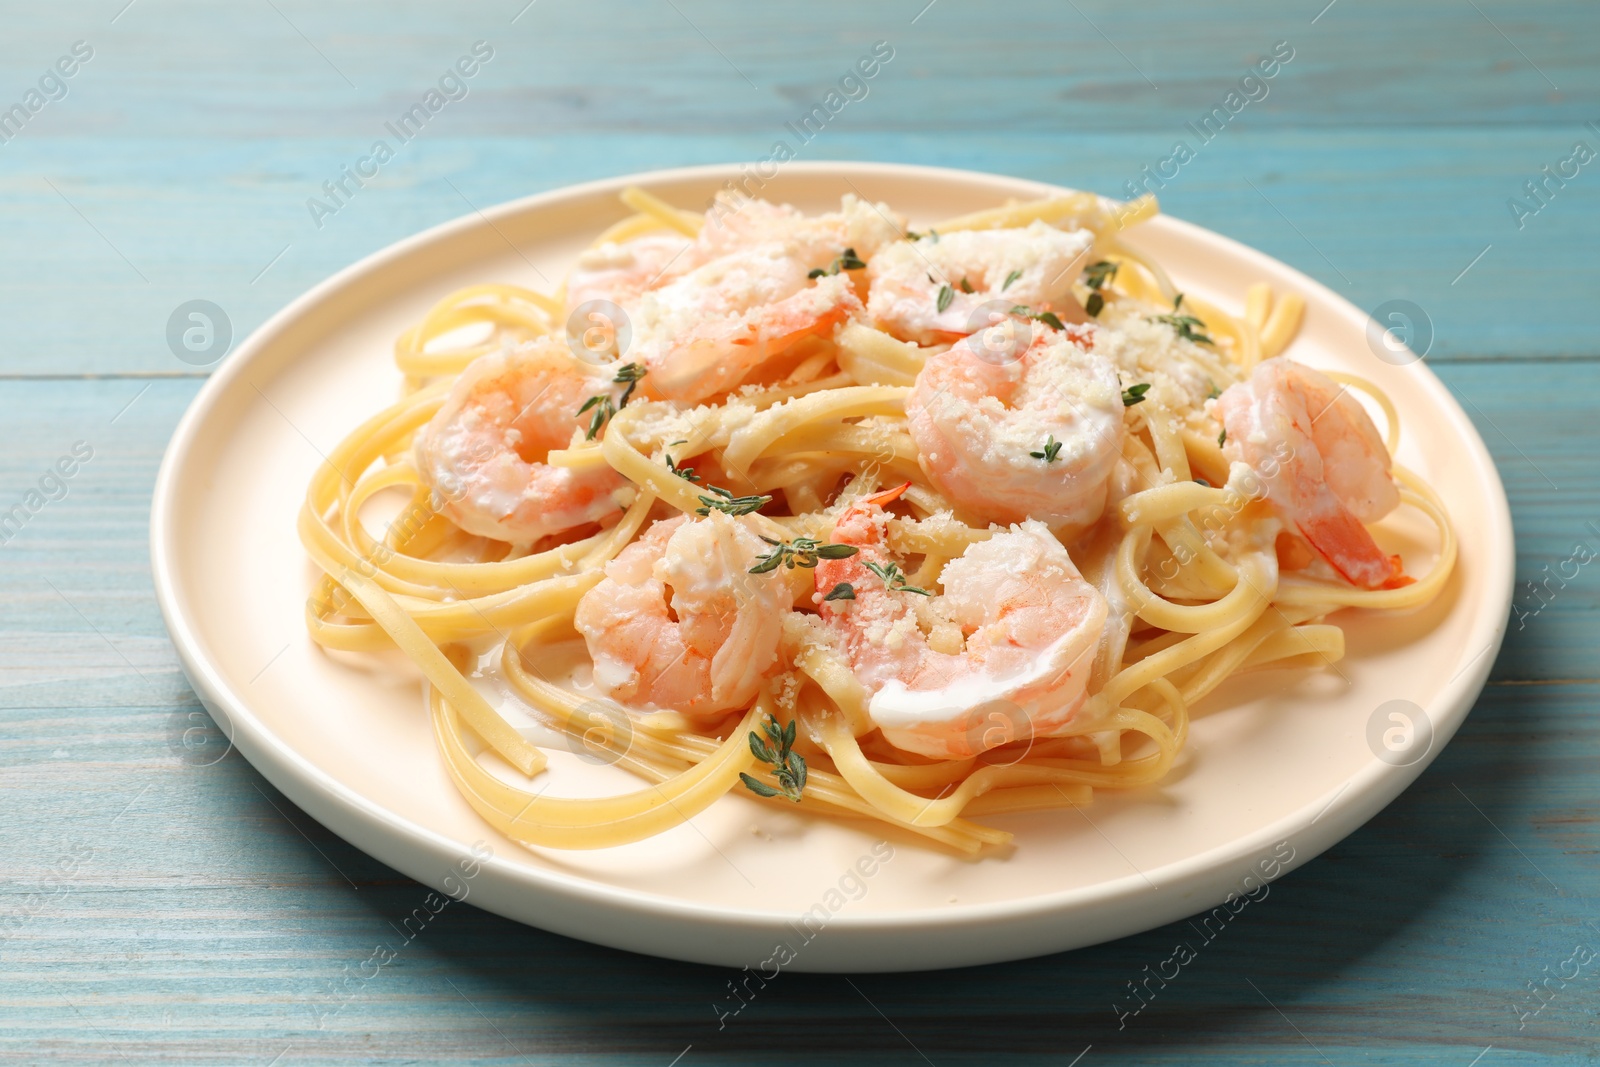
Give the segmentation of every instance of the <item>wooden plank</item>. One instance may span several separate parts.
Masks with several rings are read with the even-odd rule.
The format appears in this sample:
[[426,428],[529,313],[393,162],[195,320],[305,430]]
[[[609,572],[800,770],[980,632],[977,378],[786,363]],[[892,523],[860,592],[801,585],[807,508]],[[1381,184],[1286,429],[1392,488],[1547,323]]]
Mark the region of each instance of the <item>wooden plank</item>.
[[1244,114],[1253,125],[1281,128],[1549,124],[1576,127],[1593,118],[1600,79],[1590,47],[1600,16],[1592,7],[1557,2],[1460,4],[1439,0],[1377,11],[1351,3],[1284,6],[1239,0],[1194,7],[1168,1],[1142,8],[1137,17],[1109,0],[1063,5],[1037,0],[1009,4],[1003,17],[924,0],[887,7],[832,0],[809,5],[802,19],[786,8],[686,0],[669,5],[554,4],[509,0],[448,7],[410,0],[381,7],[288,0],[247,8],[184,0],[135,4],[112,21],[127,0],[100,0],[65,10],[45,4],[14,12],[0,54],[16,96],[78,38],[90,42],[96,55],[71,82],[67,99],[48,105],[28,126],[27,138],[92,134],[150,137],[284,138],[320,133],[359,137],[419,99],[475,40],[486,40],[495,55],[473,79],[460,117],[472,134],[585,136],[597,131],[705,133],[774,127],[810,109],[881,39],[895,54],[870,91],[872,128],[884,131],[1066,131],[1167,130],[1217,107],[1251,65],[1286,41],[1294,56]]
[[[149,499],[161,453],[175,423],[201,382],[181,379],[153,381],[0,381],[0,418],[12,434],[0,477],[0,509],[11,518],[5,527],[0,589],[8,609],[0,642],[0,703],[43,699],[56,706],[71,704],[71,686],[91,682],[112,692],[123,688],[132,700],[171,701],[185,688],[150,589],[148,550]],[[87,453],[88,461],[71,463],[72,476],[59,478],[59,460],[79,461]],[[0,747],[15,740],[7,733]]]
[[[174,141],[155,156],[143,140],[17,139],[0,160],[17,178],[0,186],[0,219],[28,256],[0,260],[0,367],[9,374],[190,372],[166,343],[167,318],[182,302],[203,297],[224,307],[237,340],[301,292],[352,261],[421,229],[515,196],[627,171],[702,162],[765,159],[781,125],[757,132],[687,139],[658,134],[593,136],[579,153],[558,139],[419,137],[340,213],[314,226],[305,200],[365,149],[367,138],[278,141]],[[1584,357],[1600,353],[1585,317],[1573,313],[1600,285],[1600,182],[1584,171],[1519,231],[1505,202],[1571,142],[1573,132],[1536,130],[1225,131],[1160,191],[1168,211],[1243,241],[1299,267],[1368,310],[1390,299],[1410,299],[1426,309],[1436,335],[1431,354],[1438,359]],[[855,127],[824,131],[801,158],[885,159],[990,170],[1113,192],[1170,153],[1182,130],[1129,134],[927,136],[870,134]]]
[[[1411,789],[1363,830],[1281,882],[1227,923],[1199,929],[1184,922],[1076,953],[958,973],[854,977],[781,974],[719,1030],[733,971],[654,960],[587,946],[453,904],[411,939],[400,928],[426,891],[362,855],[294,810],[235,755],[207,768],[181,763],[168,746],[169,707],[97,707],[68,716],[43,708],[8,712],[8,733],[32,734],[38,743],[7,753],[0,803],[25,817],[0,828],[8,869],[0,910],[25,916],[0,946],[0,1058],[62,1062],[241,1062],[542,1063],[579,1056],[664,1065],[692,1044],[694,1062],[919,1062],[911,1043],[934,1063],[977,1062],[1000,1047],[1036,1062],[1065,1063],[1090,1043],[1099,1062],[1315,1063],[1377,1056],[1387,1063],[1465,1064],[1491,1043],[1501,1056],[1592,1056],[1596,1050],[1591,985],[1574,980],[1539,1005],[1525,985],[1561,968],[1577,945],[1600,946],[1584,897],[1600,847],[1592,810],[1591,769],[1600,739],[1597,686],[1492,686],[1451,746]],[[1181,942],[1196,955],[1136,1015],[1128,985],[1163,967]],[[379,945],[395,957],[363,968]]]

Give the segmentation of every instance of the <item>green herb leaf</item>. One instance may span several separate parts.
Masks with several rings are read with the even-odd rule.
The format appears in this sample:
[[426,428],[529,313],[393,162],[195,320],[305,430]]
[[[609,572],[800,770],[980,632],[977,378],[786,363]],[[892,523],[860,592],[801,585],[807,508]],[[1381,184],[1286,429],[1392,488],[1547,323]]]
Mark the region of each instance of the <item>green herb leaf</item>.
[[752,792],[759,796],[766,798],[774,798],[784,794],[779,790],[765,784],[747,773],[740,772],[740,781]]
[[[788,778],[793,784],[794,792],[798,795],[804,789],[808,776],[807,766],[803,758],[797,753],[790,751],[785,761],[785,768],[788,772]],[[793,720],[790,722],[791,731],[788,742],[792,744],[793,738],[792,734]],[[785,777],[781,772],[778,776],[781,782]]]
[[593,410],[585,435],[586,440],[595,440],[608,420],[616,413],[617,408],[609,395],[600,394],[592,397],[575,413],[581,415],[587,411]]
[[853,601],[855,597],[854,587],[848,582],[840,582],[835,585],[830,592],[823,597],[824,602],[831,601],[848,600]]
[[[1148,321],[1164,323],[1173,327],[1179,336],[1193,342],[1214,345],[1215,341],[1203,332],[1204,324],[1201,320],[1191,315],[1167,314],[1152,318]],[[1181,293],[1176,300],[1181,302],[1182,297]]]
[[1102,260],[1086,267],[1083,274],[1085,286],[1093,290],[1100,290],[1115,277],[1119,266],[1116,262]]
[[963,276],[959,284],[959,286],[964,293],[970,294],[974,292],[973,288],[970,283],[967,277]]
[[840,256],[836,257],[828,268],[814,268],[808,274],[808,278],[814,279],[826,276],[836,275],[842,271],[865,269],[866,264],[857,254],[853,248],[846,248]]
[[671,455],[665,455],[665,461],[668,468],[675,475],[695,484],[701,480],[693,467],[680,467],[676,465]]
[[1122,393],[1122,399],[1125,407],[1133,406],[1144,401],[1145,395],[1151,387],[1150,383],[1140,383],[1131,387],[1125,388]]
[[648,373],[647,367],[638,363],[628,363],[618,369],[612,382],[627,385],[617,402],[606,394],[600,394],[590,397],[575,414],[581,415],[594,409],[586,433],[586,440],[595,440],[608,420],[614,416],[619,409],[627,404],[635,389],[638,381]]
[[939,290],[936,299],[936,307],[938,312],[943,312],[952,304],[954,293],[952,289],[948,284],[943,284]]
[[908,592],[925,596],[933,596],[928,590],[910,586],[906,584],[906,577],[901,571],[898,564],[893,562],[881,564],[871,561],[863,561],[863,565],[882,580],[889,591],[896,592]]
[[1064,330],[1065,328],[1058,316],[1050,311],[1044,311],[1032,316],[1035,320],[1039,321],[1056,330]]
[[1171,326],[1179,336],[1196,343],[1214,345],[1215,341],[1203,332],[1204,324],[1198,317],[1179,313],[1184,299],[1183,293],[1178,293],[1173,300],[1173,313],[1154,317],[1147,321],[1164,323]]
[[698,515],[704,516],[714,509],[733,516],[741,516],[756,512],[773,498],[769,495],[735,496],[730,490],[707,484],[706,489],[715,496],[699,496],[702,507],[695,509]]
[[796,737],[796,720],[792,720],[781,728],[771,716],[761,725],[771,744],[752,730],[748,735],[749,745],[756,758],[772,767],[772,773],[780,788],[775,789],[749,774],[741,773],[739,778],[749,790],[759,796],[769,798],[782,796],[799,803],[808,777],[806,765],[803,757],[791,750]]
[[1103,309],[1104,303],[1104,297],[1098,292],[1093,292],[1087,299],[1084,306],[1087,313],[1092,317],[1097,317]]
[[1062,443],[1055,440],[1052,435],[1047,435],[1047,440],[1042,450],[1030,452],[1030,456],[1044,460],[1047,464],[1057,459]]
[[1221,392],[1212,380],[1208,378],[1207,381],[1208,389],[1206,399],[1216,399],[1220,397]]
[[812,538],[802,537],[790,542],[777,541],[763,535],[762,539],[774,547],[772,551],[758,558],[756,565],[750,568],[749,573],[756,574],[767,573],[781,566],[791,569],[798,567],[810,569],[816,567],[819,559],[841,559],[853,556],[859,551],[855,546],[819,542]]
[[768,556],[760,557],[757,564],[748,569],[748,574],[764,574],[775,570],[785,561],[782,555],[776,552]]
[[1218,437],[1217,442],[1219,447],[1225,446],[1227,434],[1225,426]]
[[649,372],[643,364],[635,363],[628,363],[619,368],[613,382],[627,385],[617,403],[618,409],[625,406],[631,398],[638,382]]
[[1002,286],[1002,291],[1006,290],[1012,284],[1016,281],[1021,278],[1023,272],[1019,270],[1012,270],[1007,276]]

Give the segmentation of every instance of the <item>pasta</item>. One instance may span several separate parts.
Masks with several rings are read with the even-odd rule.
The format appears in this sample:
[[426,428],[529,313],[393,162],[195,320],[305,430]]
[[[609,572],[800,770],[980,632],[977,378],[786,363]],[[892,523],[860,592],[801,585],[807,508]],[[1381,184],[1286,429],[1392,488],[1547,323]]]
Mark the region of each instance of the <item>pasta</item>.
[[[1366,381],[1318,374],[1282,358],[1305,312],[1300,296],[1251,286],[1238,316],[1187,295],[1120,236],[1157,211],[1151,197],[1124,206],[1085,193],[1004,205],[910,234],[887,207],[855,201],[819,220],[755,201],[703,217],[633,188],[621,197],[632,213],[604,232],[557,294],[492,283],[451,293],[395,342],[404,396],[351,431],[312,478],[298,527],[322,576],[306,605],[308,633],[324,648],[365,654],[398,648],[424,677],[439,755],[462,796],[497,830],[532,847],[603,848],[643,839],[692,818],[730,792],[831,818],[875,821],[961,856],[985,856],[1011,843],[996,815],[1091,804],[1094,791],[1159,783],[1185,748],[1190,708],[1235,674],[1263,668],[1315,669],[1344,655],[1338,608],[1410,609],[1437,597],[1455,563],[1456,539],[1442,502],[1417,475],[1389,465],[1401,431],[1395,408]],[[473,677],[495,672],[540,719],[640,780],[637,790],[601,799],[548,796],[538,781],[550,759],[497,712]],[[1436,559],[1419,578],[1379,553],[1364,528],[1398,502],[1437,527]],[[1381,439],[1349,389],[1370,397],[1388,425]],[[401,497],[406,502],[378,535],[366,523]]]

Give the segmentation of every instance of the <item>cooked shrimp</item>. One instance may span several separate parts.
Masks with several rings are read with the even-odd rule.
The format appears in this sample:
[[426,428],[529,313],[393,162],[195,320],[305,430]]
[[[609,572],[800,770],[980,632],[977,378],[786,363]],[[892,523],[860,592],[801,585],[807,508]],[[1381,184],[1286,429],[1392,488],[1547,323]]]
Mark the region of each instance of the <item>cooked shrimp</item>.
[[720,196],[697,240],[707,258],[773,243],[784,243],[794,256],[808,262],[808,268],[828,268],[844,249],[852,249],[862,260],[869,260],[883,247],[902,238],[905,221],[885,204],[872,204],[848,193],[841,199],[841,210],[808,217],[790,205],[775,205],[767,201],[751,200],[741,203]]
[[1054,527],[1079,529],[1097,520],[1105,505],[1108,479],[1121,451],[1124,411],[1116,365],[1093,352],[1093,327],[1060,332],[1037,324],[1009,319],[928,358],[905,402],[909,428],[918,448],[920,464],[934,485],[961,509],[986,522],[1012,523],[1035,517]]
[[441,514],[469,533],[522,544],[613,517],[623,504],[628,482],[609,467],[570,469],[546,464],[548,450],[566,447],[590,417],[577,412],[592,395],[618,393],[612,370],[593,367],[575,358],[561,341],[546,336],[522,347],[486,354],[473,361],[458,379],[441,409],[415,438],[415,464],[424,483],[432,489]]
[[747,706],[776,665],[783,618],[790,608],[790,594],[780,577],[748,574],[751,561],[768,549],[746,520],[714,511],[699,521],[685,516],[657,522],[605,567],[605,578],[579,600],[574,624],[585,639],[594,664],[594,681],[609,696],[634,709],[672,709],[691,716],[708,716]]
[[733,388],[763,364],[807,336],[829,337],[863,310],[849,277],[842,273],[810,280],[807,261],[793,256],[785,245],[774,244],[725,255],[643,296],[634,317],[635,347],[629,358],[640,360],[651,370],[645,387],[654,397],[695,402]]
[[1280,357],[1261,362],[1248,381],[1229,387],[1215,404],[1227,435],[1223,451],[1230,461],[1246,463],[1265,483],[1268,498],[1279,513],[1347,581],[1364,588],[1391,588],[1412,582],[1402,575],[1400,557],[1384,555],[1363,524],[1376,521],[1399,505],[1399,491],[1390,475],[1391,459],[1383,440],[1363,407],[1337,383],[1313,369]]
[[[846,195],[839,212],[806,218],[793,208],[754,200],[713,213],[694,242],[651,288],[638,290],[637,299],[612,297],[630,314],[634,349],[626,358],[643,361],[652,373],[644,388],[653,396],[694,402],[735,387],[763,364],[806,336],[830,337],[844,323],[862,313],[860,294],[844,260],[847,253],[866,258],[901,235],[896,218],[883,209]],[[816,271],[834,272],[814,280]]]
[[952,342],[990,325],[989,310],[1003,302],[1005,306],[1024,305],[1036,313],[1050,311],[1066,322],[1083,323],[1088,317],[1071,292],[1094,236],[1087,231],[1063,231],[1037,220],[1025,228],[961,231],[888,246],[869,263],[868,313],[877,325],[900,339],[927,345]]
[[605,299],[629,310],[646,290],[658,287],[718,257],[771,244],[782,244],[809,269],[828,269],[846,248],[865,258],[901,236],[901,220],[884,205],[872,205],[846,194],[839,212],[807,217],[793,207],[760,200],[735,201],[724,194],[719,197],[698,236],[692,239],[674,232],[653,232],[621,242],[607,242],[582,252],[567,282],[567,309],[569,314],[588,301]]
[[[625,308],[633,304],[649,288],[697,265],[700,261],[691,252],[694,241],[675,233],[651,233],[623,242],[608,242],[582,252],[567,281],[566,303],[569,316],[590,301],[607,300]],[[609,323],[610,328],[615,330],[617,324]]]
[[884,504],[902,492],[904,486],[853,503],[836,519],[833,541],[859,547],[856,557],[818,562],[815,589],[824,598],[843,581],[851,585],[855,599],[819,600],[822,617],[839,634],[855,673],[872,692],[867,711],[888,741],[899,748],[933,757],[964,758],[1007,742],[1052,735],[1067,725],[1084,701],[1092,661],[1107,614],[1106,601],[1082,576],[1066,551],[1042,522],[1026,521],[974,545],[942,569],[943,595],[926,597],[903,589],[886,546]]

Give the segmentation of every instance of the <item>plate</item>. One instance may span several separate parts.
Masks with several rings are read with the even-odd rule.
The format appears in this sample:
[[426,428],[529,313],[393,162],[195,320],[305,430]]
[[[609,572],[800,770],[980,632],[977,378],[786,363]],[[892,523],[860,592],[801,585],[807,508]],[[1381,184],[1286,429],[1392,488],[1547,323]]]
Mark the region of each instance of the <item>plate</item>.
[[[1406,433],[1398,458],[1436,486],[1464,538],[1455,577],[1434,605],[1408,616],[1349,618],[1349,656],[1332,670],[1262,673],[1234,681],[1197,707],[1189,749],[1167,782],[1132,793],[1099,793],[1093,807],[996,818],[1018,841],[1011,855],[971,863],[859,825],[806,818],[730,795],[686,825],[645,843],[594,852],[529,851],[489,829],[452,787],[435,749],[418,678],[406,664],[325,653],[306,637],[302,613],[315,574],[294,531],[308,477],[341,437],[399,394],[391,344],[438,298],[463,285],[502,280],[548,290],[591,237],[624,213],[616,194],[635,183],[676,204],[699,207],[741,171],[730,165],[633,175],[540,194],[444,224],[366,258],[297,299],[238,346],[201,390],[166,450],[151,515],[153,569],[158,600],[189,681],[230,741],[278,790],[349,843],[436,890],[548,931],[644,953],[721,965],[817,971],[890,971],[968,965],[1027,957],[1107,941],[1209,910],[1202,923],[1223,923],[1267,891],[1266,884],[1344,838],[1401,792],[1451,738],[1482,688],[1505,629],[1513,582],[1513,539],[1506,496],[1485,445],[1446,389],[1421,361],[1385,347],[1364,313],[1305,275],[1221,236],[1166,216],[1136,229],[1128,243],[1158,258],[1184,290],[1237,310],[1247,284],[1264,280],[1307,299],[1305,326],[1289,352],[1298,360],[1364,375],[1385,389],[1403,414]],[[845,192],[891,203],[917,224],[1060,189],[1034,182],[957,170],[851,163],[788,163],[759,193],[813,211],[835,208]],[[618,769],[586,765],[556,753],[566,787],[585,794],[638,787]],[[1421,531],[1396,522],[1390,543],[1414,538],[1412,568],[1428,563]]]

